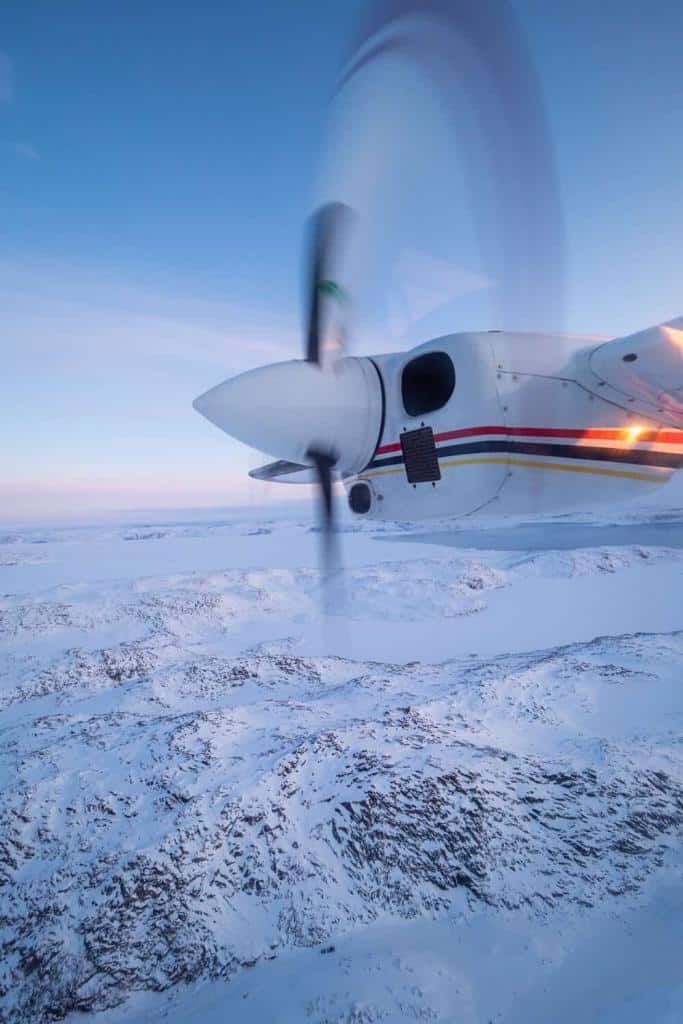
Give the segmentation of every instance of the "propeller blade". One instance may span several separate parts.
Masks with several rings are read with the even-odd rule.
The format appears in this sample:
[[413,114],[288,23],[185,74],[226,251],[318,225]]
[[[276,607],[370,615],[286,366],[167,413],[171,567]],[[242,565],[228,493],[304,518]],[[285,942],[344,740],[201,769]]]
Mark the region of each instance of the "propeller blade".
[[316,469],[320,493],[320,522],[322,566],[325,583],[329,583],[332,572],[337,566],[337,555],[334,528],[333,469],[337,459],[329,453],[314,449],[309,449],[307,454]]
[[[324,337],[327,326],[325,314],[331,301],[344,304],[346,296],[341,286],[334,278],[339,266],[344,235],[352,217],[351,210],[342,203],[332,202],[320,207],[310,221],[310,266],[307,333],[305,343],[305,360],[322,368]],[[324,610],[329,613],[334,600],[331,585],[333,572],[338,566],[334,528],[333,469],[337,462],[337,455],[311,446],[305,457],[310,459],[316,475],[320,496],[319,502],[320,516],[321,558],[324,592]],[[339,348],[344,348],[343,334],[337,339]]]
[[343,289],[333,278],[344,231],[351,218],[350,208],[341,203],[331,202],[320,207],[310,220],[310,241],[311,255],[308,302],[308,317],[305,350],[305,360],[321,365],[321,352],[324,330],[324,316],[325,298],[343,301],[345,297]]

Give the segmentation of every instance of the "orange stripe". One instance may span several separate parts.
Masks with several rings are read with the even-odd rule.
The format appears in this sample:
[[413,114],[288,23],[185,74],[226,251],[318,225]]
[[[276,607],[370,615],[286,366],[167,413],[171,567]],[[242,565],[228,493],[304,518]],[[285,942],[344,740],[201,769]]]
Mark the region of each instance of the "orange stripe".
[[[554,437],[561,438],[607,440],[620,440],[631,444],[644,443],[683,445],[683,430],[644,430],[634,435],[633,428],[590,428],[580,429],[562,428],[510,427],[502,425],[465,428],[434,434],[435,443],[447,440],[480,435],[493,435],[527,437]],[[401,449],[400,442],[381,446],[377,450],[376,455],[387,454]]]

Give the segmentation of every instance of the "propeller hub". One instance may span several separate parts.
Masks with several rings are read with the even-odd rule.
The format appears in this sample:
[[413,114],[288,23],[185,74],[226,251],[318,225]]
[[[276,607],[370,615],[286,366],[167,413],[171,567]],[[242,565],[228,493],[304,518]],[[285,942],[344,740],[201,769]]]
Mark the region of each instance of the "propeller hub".
[[221,429],[243,443],[280,459],[305,464],[312,464],[311,451],[318,457],[323,453],[334,462],[335,471],[353,473],[362,470],[372,458],[378,441],[383,412],[381,387],[377,370],[368,358],[344,357],[324,369],[314,362],[295,360],[274,364],[250,371],[223,382],[197,398],[193,404],[196,410]]

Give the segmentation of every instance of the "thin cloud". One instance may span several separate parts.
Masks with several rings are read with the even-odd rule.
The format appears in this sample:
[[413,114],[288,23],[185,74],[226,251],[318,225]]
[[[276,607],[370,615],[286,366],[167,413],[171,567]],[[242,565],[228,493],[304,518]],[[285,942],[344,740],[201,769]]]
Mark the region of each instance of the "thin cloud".
[[394,270],[396,284],[405,296],[411,317],[415,320],[420,319],[441,306],[472,292],[491,287],[493,282],[483,274],[435,257],[428,253],[415,249],[404,249],[398,258]]
[[12,62],[6,53],[0,51],[0,103],[5,102],[11,102],[14,92],[14,84],[13,67]]
[[390,329],[394,335],[402,335],[414,324],[430,314],[465,295],[489,288],[494,284],[487,276],[465,267],[460,266],[417,249],[410,248],[402,251],[395,262],[392,275],[393,286],[389,313]]
[[16,142],[11,144],[11,147],[15,154],[23,158],[34,161],[39,159],[39,154],[36,148],[31,143],[25,142]]
[[[159,293],[112,279],[84,268],[70,269],[38,262],[28,266],[17,266],[8,261],[0,261],[0,304],[3,309],[4,329],[15,337],[17,350],[34,358],[48,358],[58,352],[61,362],[78,363],[85,357],[92,369],[115,362],[137,364],[142,356],[155,357],[224,374],[299,355],[301,341],[296,316],[286,320],[263,311],[180,296],[176,290]],[[41,303],[36,307],[35,294],[41,295]]]

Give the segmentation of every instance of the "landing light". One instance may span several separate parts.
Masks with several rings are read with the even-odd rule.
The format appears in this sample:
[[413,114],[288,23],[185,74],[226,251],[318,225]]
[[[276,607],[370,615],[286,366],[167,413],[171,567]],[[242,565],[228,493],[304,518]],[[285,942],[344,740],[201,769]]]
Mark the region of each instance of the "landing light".
[[645,429],[643,425],[634,425],[627,428],[626,431],[627,438],[631,443],[635,443],[638,439]]
[[666,325],[661,327],[661,329],[668,339],[683,353],[683,330]]

